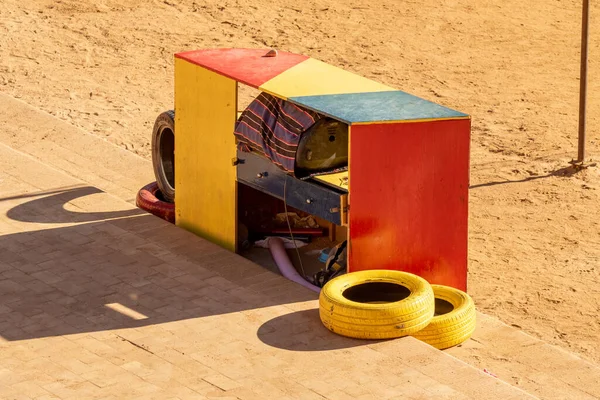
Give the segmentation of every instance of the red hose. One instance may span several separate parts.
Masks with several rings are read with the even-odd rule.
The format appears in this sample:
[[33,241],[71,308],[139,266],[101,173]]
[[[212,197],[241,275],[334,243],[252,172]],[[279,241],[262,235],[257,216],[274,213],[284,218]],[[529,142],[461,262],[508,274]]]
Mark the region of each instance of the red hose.
[[175,207],[173,203],[169,203],[161,200],[157,197],[157,193],[159,193],[159,189],[156,182],[153,182],[140,189],[136,197],[136,205],[140,208],[171,223],[175,223]]

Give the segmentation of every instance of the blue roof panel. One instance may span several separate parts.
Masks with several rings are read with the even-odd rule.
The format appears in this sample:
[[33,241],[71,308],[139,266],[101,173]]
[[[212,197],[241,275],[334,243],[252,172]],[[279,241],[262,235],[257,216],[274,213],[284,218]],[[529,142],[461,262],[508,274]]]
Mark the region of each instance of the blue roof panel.
[[292,102],[349,124],[364,123],[393,122],[399,122],[415,120],[460,119],[470,118],[468,115],[401,91],[385,91],[377,92],[308,96],[288,98]]

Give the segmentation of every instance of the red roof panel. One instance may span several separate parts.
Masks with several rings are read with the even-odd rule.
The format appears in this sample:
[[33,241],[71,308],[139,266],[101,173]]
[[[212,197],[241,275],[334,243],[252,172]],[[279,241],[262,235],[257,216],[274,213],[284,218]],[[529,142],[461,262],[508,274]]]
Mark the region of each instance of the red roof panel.
[[222,75],[256,88],[290,68],[309,58],[306,56],[280,51],[276,57],[264,57],[270,49],[206,49],[179,53],[174,56],[185,60],[208,69]]

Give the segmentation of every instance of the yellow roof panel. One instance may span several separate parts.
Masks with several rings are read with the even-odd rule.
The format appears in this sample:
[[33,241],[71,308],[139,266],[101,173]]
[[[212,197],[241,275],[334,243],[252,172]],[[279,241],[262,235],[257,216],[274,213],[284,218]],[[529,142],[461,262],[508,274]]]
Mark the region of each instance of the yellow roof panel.
[[293,97],[339,94],[364,93],[374,92],[393,91],[396,89],[368,79],[315,59],[310,58],[290,68],[261,85],[259,89],[285,99]]

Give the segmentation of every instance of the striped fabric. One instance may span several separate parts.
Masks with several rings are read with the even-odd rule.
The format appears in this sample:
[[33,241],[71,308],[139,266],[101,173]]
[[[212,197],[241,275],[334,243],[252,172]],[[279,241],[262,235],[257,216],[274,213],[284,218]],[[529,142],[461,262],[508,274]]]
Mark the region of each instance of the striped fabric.
[[290,102],[285,101],[263,92],[246,108],[236,123],[234,133],[240,144],[241,149],[247,151],[251,150],[259,152],[265,155],[275,164],[287,172],[293,173],[294,169],[296,153],[300,136],[314,124],[321,117],[317,113],[300,107]]

